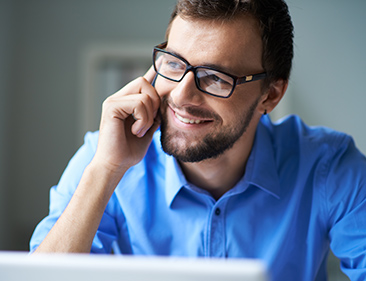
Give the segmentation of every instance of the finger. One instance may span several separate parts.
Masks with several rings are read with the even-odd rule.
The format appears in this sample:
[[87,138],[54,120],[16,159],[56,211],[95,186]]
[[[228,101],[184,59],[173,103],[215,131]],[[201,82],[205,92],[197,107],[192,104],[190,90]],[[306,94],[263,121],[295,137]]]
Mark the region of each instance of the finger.
[[148,95],[143,95],[145,96],[140,95],[138,98],[140,99],[138,103],[136,105],[132,114],[135,120],[135,122],[132,127],[132,133],[140,137],[144,136],[145,134],[150,128],[153,124],[155,116],[154,108],[153,107],[153,103],[151,99]]
[[153,77],[155,72],[153,68],[150,68],[148,72],[144,75],[146,76],[140,78],[141,80],[139,84],[140,88],[138,90],[139,93],[147,95],[151,102],[153,113],[152,118],[155,118],[157,113],[160,106],[160,97],[153,86],[150,83],[147,79],[150,79],[152,74],[153,75]]
[[143,77],[144,77],[151,85],[156,75],[156,73],[153,66],[151,66],[148,71],[147,71]]
[[[115,92],[114,96],[118,97],[139,94],[144,94],[148,95],[151,99],[153,103],[153,108],[154,108],[153,112],[156,113],[160,105],[160,98],[154,87],[153,87],[147,79],[151,79],[155,72],[153,68],[150,68],[148,72],[145,75],[147,76],[137,78],[128,84],[116,93]],[[155,113],[154,116],[155,118]]]
[[145,106],[142,106],[138,108],[136,107],[133,114],[135,121],[132,126],[131,128],[131,132],[135,135],[141,137],[144,135],[151,125],[148,124],[153,122],[149,122],[149,115],[148,111]]

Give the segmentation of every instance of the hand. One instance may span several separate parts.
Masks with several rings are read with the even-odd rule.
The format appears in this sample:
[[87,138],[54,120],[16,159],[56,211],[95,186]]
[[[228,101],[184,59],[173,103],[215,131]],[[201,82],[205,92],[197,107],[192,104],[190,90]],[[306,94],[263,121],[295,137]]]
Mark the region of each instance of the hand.
[[160,125],[160,120],[158,120],[158,112],[160,104],[160,98],[155,89],[151,84],[156,74],[152,66],[145,75],[129,83],[123,88],[105,100],[103,105],[98,144],[97,150],[92,162],[114,173],[122,173],[132,166],[140,162],[145,155],[154,133]]

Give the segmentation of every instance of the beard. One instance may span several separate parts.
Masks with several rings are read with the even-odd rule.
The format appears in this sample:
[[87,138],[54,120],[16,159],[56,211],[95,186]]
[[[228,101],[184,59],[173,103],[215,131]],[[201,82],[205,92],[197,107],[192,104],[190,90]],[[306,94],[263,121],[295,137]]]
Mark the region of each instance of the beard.
[[[259,101],[259,97],[250,107],[237,118],[235,124],[229,125],[207,134],[203,137],[197,138],[193,141],[189,139],[187,135],[183,132],[171,130],[169,127],[167,115],[167,110],[161,113],[161,123],[160,127],[161,135],[161,142],[163,150],[169,155],[174,156],[178,161],[185,162],[200,162],[204,160],[217,158],[232,147],[237,141],[246,131],[252,119]],[[206,117],[211,116],[214,120],[218,119],[214,113],[198,111],[193,108],[186,108],[185,110],[197,117]],[[162,105],[166,110],[169,102],[165,97],[162,100]]]

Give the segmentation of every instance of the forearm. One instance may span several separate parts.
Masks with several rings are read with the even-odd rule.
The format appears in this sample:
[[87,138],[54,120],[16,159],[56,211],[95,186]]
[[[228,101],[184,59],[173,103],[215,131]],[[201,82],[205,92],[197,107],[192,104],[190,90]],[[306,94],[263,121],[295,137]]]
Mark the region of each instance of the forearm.
[[123,174],[117,175],[111,173],[91,163],[86,169],[74,194],[67,207],[44,240],[37,249],[36,252],[66,252],[89,253],[91,248],[92,242],[99,225],[107,204],[115,188]]
[[106,206],[118,183],[128,168],[138,163],[144,157],[151,142],[154,132],[158,129],[160,122],[157,115],[160,105],[160,98],[155,89],[151,84],[156,74],[152,66],[144,77],[137,78],[113,95],[107,98],[103,105],[97,148],[91,162],[87,167],[74,194],[65,210],[46,237],[35,252],[90,252],[93,240],[102,218]]

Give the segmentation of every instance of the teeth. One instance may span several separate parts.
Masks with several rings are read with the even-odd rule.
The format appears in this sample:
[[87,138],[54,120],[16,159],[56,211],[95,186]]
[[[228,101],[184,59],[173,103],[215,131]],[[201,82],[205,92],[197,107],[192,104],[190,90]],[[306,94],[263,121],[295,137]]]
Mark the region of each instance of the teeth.
[[189,124],[198,124],[202,122],[203,121],[191,119],[185,118],[181,116],[176,113],[175,112],[175,117],[176,115],[177,119],[184,123]]

